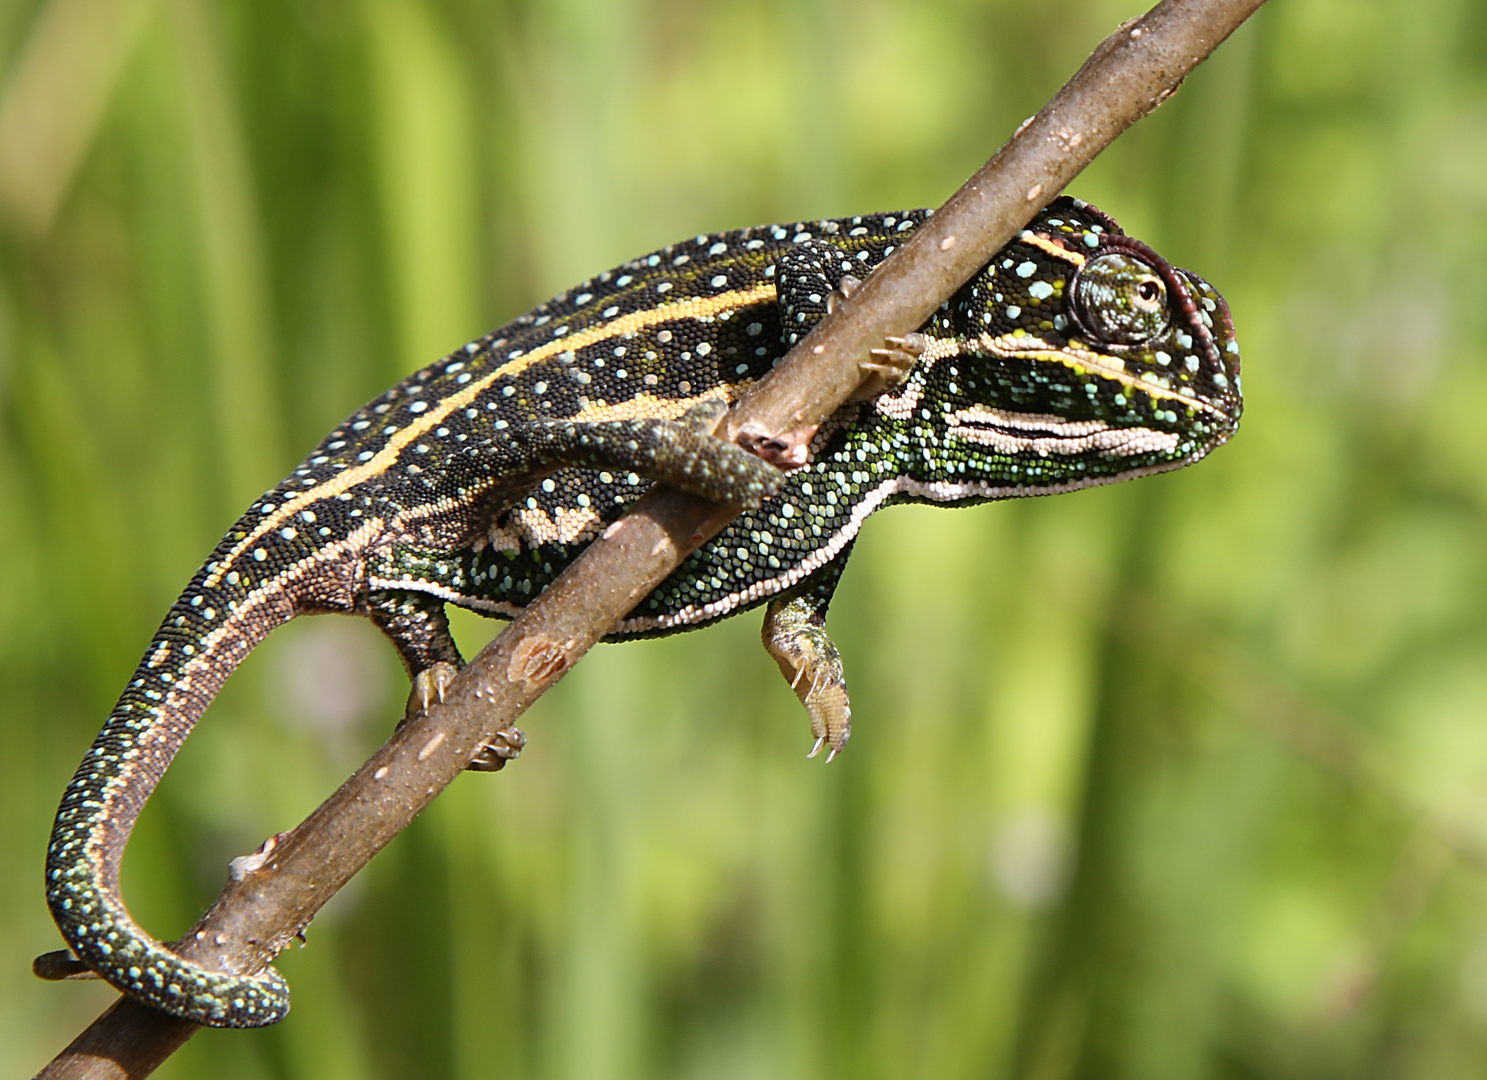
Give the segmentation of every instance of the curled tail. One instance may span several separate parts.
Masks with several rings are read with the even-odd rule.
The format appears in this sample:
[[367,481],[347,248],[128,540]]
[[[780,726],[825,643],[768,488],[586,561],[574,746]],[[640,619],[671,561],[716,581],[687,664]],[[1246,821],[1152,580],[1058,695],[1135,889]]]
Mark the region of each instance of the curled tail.
[[[119,867],[130,832],[144,804],[174,756],[229,674],[258,642],[296,613],[283,558],[233,559],[227,540],[215,557],[197,575],[171,609],[134,676],[64,793],[48,849],[46,884],[48,905],[67,943],[83,962],[123,993],[172,1014],[211,1027],[255,1027],[278,1022],[289,1009],[289,986],[272,967],[252,977],[210,970],[181,957],[147,934],[131,917],[119,893]],[[247,566],[248,570],[224,570],[225,565]]]

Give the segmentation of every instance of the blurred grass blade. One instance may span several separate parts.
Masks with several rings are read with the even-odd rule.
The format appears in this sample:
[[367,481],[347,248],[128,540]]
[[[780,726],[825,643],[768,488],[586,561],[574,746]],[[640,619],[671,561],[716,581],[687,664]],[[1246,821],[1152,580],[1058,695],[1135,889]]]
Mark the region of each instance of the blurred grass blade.
[[8,224],[27,235],[38,236],[47,232],[97,131],[120,76],[154,7],[153,0],[49,0],[37,17],[23,53],[0,92],[0,213]]
[[274,350],[263,236],[238,104],[234,99],[230,74],[216,27],[217,9],[198,0],[167,0],[181,60],[186,114],[199,201],[201,258],[211,316],[214,388],[219,437],[227,483],[226,500],[230,510],[245,504],[275,480],[284,467],[282,427],[271,363]]

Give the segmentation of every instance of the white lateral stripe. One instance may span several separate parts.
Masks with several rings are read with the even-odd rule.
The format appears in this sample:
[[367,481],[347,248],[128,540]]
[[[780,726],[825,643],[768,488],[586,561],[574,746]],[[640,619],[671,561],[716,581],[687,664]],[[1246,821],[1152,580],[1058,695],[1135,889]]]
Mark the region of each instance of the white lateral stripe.
[[1022,434],[1006,428],[952,423],[947,431],[950,435],[975,443],[988,446],[1009,455],[1033,453],[1043,458],[1077,456],[1092,452],[1112,457],[1130,457],[1150,453],[1173,453],[1181,442],[1178,434],[1143,427],[1113,428],[1095,421],[1066,424],[1071,430],[1034,435]]

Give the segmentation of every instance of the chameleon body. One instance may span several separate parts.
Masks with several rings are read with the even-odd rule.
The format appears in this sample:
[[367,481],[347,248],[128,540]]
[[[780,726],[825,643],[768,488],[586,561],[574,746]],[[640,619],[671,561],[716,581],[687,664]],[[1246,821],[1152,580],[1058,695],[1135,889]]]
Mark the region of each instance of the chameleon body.
[[[613,628],[613,639],[669,633],[766,604],[764,640],[809,712],[817,748],[842,749],[850,716],[839,656],[824,629],[827,605],[863,519],[891,502],[961,504],[1066,491],[1177,468],[1200,458],[1233,434],[1241,411],[1238,350],[1225,301],[1198,276],[1174,268],[1087,203],[1060,197],[913,335],[892,341],[865,365],[865,390],[816,430],[755,438],[752,452],[710,434],[719,415],[928,215],[926,210],[770,226],[693,238],[601,274],[406,379],[347,419],[233,526],[174,604],[61,802],[46,863],[47,902],[77,958],[126,994],[203,1025],[245,1027],[275,1022],[288,1011],[288,987],[273,969],[252,976],[210,971],[182,959],[135,924],[118,894],[118,862],[143,803],[229,673],[273,628],[302,613],[338,612],[368,616],[392,639],[414,679],[413,711],[461,664],[444,616],[446,602],[502,618],[524,606],[656,479],[747,508]],[[471,764],[496,769],[522,747],[514,727]]]

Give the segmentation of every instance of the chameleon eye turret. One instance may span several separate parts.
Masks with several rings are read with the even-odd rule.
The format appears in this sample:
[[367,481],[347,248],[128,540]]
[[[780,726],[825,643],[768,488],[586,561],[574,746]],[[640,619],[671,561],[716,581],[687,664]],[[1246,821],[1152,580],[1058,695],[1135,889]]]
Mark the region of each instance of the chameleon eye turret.
[[[764,605],[763,641],[808,713],[815,751],[841,752],[852,730],[842,659],[826,631],[826,612],[856,535],[871,512],[896,502],[966,503],[1062,492],[1178,468],[1199,459],[1234,433],[1241,409],[1238,350],[1227,306],[1202,278],[1172,266],[1091,205],[1058,198],[922,327],[864,360],[866,399],[847,403],[811,436],[749,435],[760,456],[711,436],[719,415],[927,217],[923,210],[766,226],[692,238],[606,271],[415,373],[351,415],[233,525],[172,606],[62,799],[47,856],[47,902],[72,953],[125,994],[199,1024],[243,1028],[276,1022],[289,1010],[288,986],[272,968],[254,977],[209,970],[181,958],[135,923],[118,892],[119,862],[137,815],[172,758],[229,674],[272,629],[301,613],[336,612],[370,617],[400,653],[414,684],[407,710],[416,715],[462,663],[444,613],[448,603],[500,619],[514,615],[658,479],[745,511],[635,607],[610,638],[671,634]],[[512,727],[473,757],[471,769],[496,770],[520,754],[526,738]]]
[[1164,332],[1171,325],[1166,285],[1157,269],[1134,255],[1118,252],[1092,258],[1076,271],[1072,281],[1072,300],[1070,312],[1076,323],[1097,342],[1118,347],[1143,344]]

